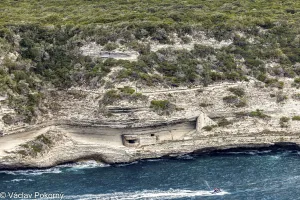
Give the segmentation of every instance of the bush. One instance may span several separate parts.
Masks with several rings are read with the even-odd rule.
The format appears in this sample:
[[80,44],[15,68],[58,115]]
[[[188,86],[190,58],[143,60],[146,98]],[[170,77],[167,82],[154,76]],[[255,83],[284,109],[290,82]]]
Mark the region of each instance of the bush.
[[172,112],[176,110],[176,106],[168,101],[169,100],[152,100],[150,106],[150,108],[154,109],[159,115],[168,115],[172,113]]
[[210,103],[200,103],[200,105],[199,103],[200,107],[208,107],[214,105]]
[[290,119],[291,118],[285,117],[281,117],[280,119],[280,123],[279,121],[281,127],[283,128],[287,128],[288,127],[288,123]]
[[202,129],[206,131],[210,131],[214,129],[213,128],[216,126],[204,126]]
[[227,96],[223,97],[223,101],[228,104],[237,104],[239,102],[239,98],[237,96],[231,95],[229,96]]
[[295,78],[293,83],[292,84],[293,87],[295,87],[299,88],[300,86],[300,77],[296,77],[298,78]]
[[241,97],[245,95],[245,92],[243,88],[237,87],[232,87],[228,89],[228,90],[237,96]]
[[128,86],[124,86],[123,88],[119,88],[119,89],[122,93],[131,95],[131,94],[135,93],[135,90],[132,88]]
[[300,116],[293,116],[292,120],[295,121],[300,121]]
[[152,108],[156,110],[165,110],[169,108],[171,104],[168,100],[152,100],[151,103],[150,108]]
[[134,101],[142,100],[143,101],[147,100],[147,96],[143,95],[140,93],[135,93],[135,90],[132,88],[128,86],[124,86],[123,88],[119,88],[118,90],[108,90],[104,95],[102,99],[99,103],[105,105],[111,105],[115,102],[119,101],[120,100],[128,100],[129,102]]
[[121,95],[119,94],[117,90],[110,90],[106,92],[103,97],[101,103],[103,103],[105,105],[110,105],[114,103],[116,101],[121,99]]
[[231,122],[225,118],[221,118],[218,122],[218,126],[222,127],[227,126],[233,123]]
[[104,46],[104,50],[107,51],[112,51],[118,48],[118,44],[114,43],[108,43]]
[[14,118],[10,115],[9,114],[5,114],[2,118],[3,122],[8,125],[10,125],[14,123]]
[[292,98],[296,100],[300,100],[300,93],[295,93],[297,94],[293,94],[292,97]]
[[287,95],[286,95],[282,92],[278,92],[276,95],[276,102],[279,103],[284,101],[288,99]]
[[236,96],[232,95],[228,96],[225,96],[223,99],[224,103],[232,105],[236,107],[245,107],[247,104],[247,102],[245,98],[240,98]]
[[263,119],[271,117],[263,113],[263,110],[256,109],[258,110],[250,112],[249,116],[252,117],[262,118]]

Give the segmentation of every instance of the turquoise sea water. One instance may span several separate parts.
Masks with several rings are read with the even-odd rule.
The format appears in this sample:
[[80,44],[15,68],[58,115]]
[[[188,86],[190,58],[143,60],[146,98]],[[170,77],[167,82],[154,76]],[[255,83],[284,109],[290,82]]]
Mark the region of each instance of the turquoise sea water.
[[[242,199],[277,199],[300,199],[300,152],[291,150],[279,150],[273,151],[269,150],[261,151],[255,151],[251,151],[218,153],[193,157],[191,156],[185,156],[175,159],[162,159],[134,162],[136,163],[112,166],[88,162],[77,165],[71,164],[44,170],[4,171],[0,171],[0,192],[5,193],[6,199],[10,199],[8,195],[9,192],[32,194],[36,192],[51,194],[57,193],[64,194],[64,199],[120,199],[125,200],[148,199]],[[222,188],[222,192],[218,194],[210,194],[214,187]]]

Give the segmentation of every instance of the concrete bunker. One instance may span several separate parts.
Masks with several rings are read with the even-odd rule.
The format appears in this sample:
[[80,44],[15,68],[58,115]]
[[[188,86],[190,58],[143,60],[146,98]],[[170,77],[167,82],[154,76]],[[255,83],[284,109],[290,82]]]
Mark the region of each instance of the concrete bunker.
[[154,133],[147,134],[133,135],[127,134],[122,135],[122,137],[123,145],[129,147],[136,147],[146,145],[152,145],[157,143],[157,139],[158,139],[157,135]]
[[129,147],[136,147],[140,145],[140,139],[138,135],[122,135],[122,137],[123,145]]

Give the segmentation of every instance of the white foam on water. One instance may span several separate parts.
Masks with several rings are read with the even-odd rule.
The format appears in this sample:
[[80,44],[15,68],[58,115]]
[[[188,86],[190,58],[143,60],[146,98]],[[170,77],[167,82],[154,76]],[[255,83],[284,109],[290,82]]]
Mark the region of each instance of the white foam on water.
[[279,155],[274,155],[270,156],[271,161],[272,160],[276,160],[281,159],[281,156]]
[[164,161],[166,159],[157,158],[159,159],[148,159],[144,161],[146,162],[153,162]]
[[66,164],[51,168],[47,169],[39,169],[21,170],[12,171],[6,170],[0,171],[0,173],[11,175],[34,175],[51,174],[55,174],[62,173],[61,169],[68,168],[67,170],[76,171],[76,170],[93,168],[104,167],[108,167],[111,165],[107,164],[101,163],[94,161],[83,161],[85,162],[80,162],[72,164]]
[[187,154],[183,155],[181,155],[177,157],[178,159],[187,160],[191,160],[196,159],[192,156]]
[[30,182],[34,180],[31,179],[12,179],[14,180],[6,181],[4,182],[15,182],[28,181]]
[[256,150],[249,150],[245,151],[241,151],[233,152],[235,151],[231,152],[225,152],[225,154],[230,154],[237,155],[241,154],[244,155],[242,154],[247,155],[251,155],[266,154],[272,152],[271,150],[266,150],[262,151]]
[[87,169],[103,167],[109,167],[110,165],[91,160],[92,161],[84,161],[71,164],[62,165],[59,167],[64,168],[70,168],[67,170],[72,171],[76,171],[82,169]]
[[10,175],[28,175],[32,176],[46,174],[55,174],[62,173],[62,172],[59,168],[55,167],[56,168],[44,169],[27,170],[5,171],[7,170],[3,171],[0,171],[0,173],[2,173]]
[[111,200],[158,200],[167,199],[186,198],[190,198],[204,196],[221,196],[229,194],[231,194],[225,191],[219,192],[221,193],[212,194],[212,191],[198,190],[194,191],[190,190],[171,189],[166,191],[158,190],[146,190],[134,192],[120,192],[105,194],[87,194],[83,195],[65,196],[65,199],[69,199],[88,200],[92,199]]

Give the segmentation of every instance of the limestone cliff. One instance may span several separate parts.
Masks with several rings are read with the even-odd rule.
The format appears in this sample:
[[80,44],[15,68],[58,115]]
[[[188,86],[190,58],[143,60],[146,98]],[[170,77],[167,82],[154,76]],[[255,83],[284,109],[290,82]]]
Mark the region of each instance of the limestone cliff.
[[[100,105],[105,91],[74,89],[67,91],[49,91],[56,94],[50,96],[46,101],[58,103],[60,109],[55,110],[41,117],[38,123],[29,127],[18,125],[5,126],[3,130],[5,134],[0,140],[0,168],[48,167],[63,163],[78,161],[84,159],[93,159],[108,163],[115,163],[130,162],[138,159],[153,158],[164,156],[174,156],[188,153],[247,146],[268,146],[280,142],[292,142],[300,145],[300,121],[292,120],[292,116],[300,116],[299,101],[295,96],[299,90],[290,86],[289,79],[284,79],[286,87],[282,90],[275,88],[267,88],[260,82],[253,80],[248,82],[228,83],[221,83],[205,87],[185,88],[173,88],[161,90],[150,88],[143,88],[139,91],[148,98],[131,102],[127,99],[121,99],[110,105]],[[151,105],[151,100],[167,100],[177,107],[167,115],[157,112]],[[237,88],[244,92],[240,94],[236,92]],[[2,114],[8,111],[2,108]]]

